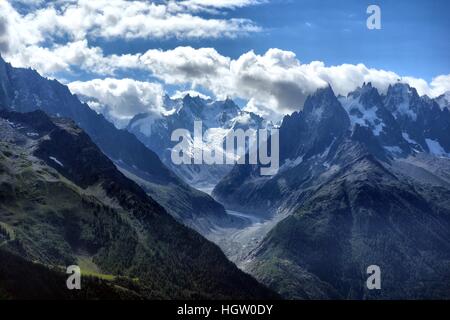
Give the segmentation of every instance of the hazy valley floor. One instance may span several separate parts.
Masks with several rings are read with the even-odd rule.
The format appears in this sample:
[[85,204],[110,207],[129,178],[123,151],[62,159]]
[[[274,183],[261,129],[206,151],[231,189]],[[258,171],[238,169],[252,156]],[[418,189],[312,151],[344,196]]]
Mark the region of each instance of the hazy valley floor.
[[[228,258],[233,262],[241,269],[245,271],[245,269],[247,258],[251,253],[261,242],[270,230],[279,222],[285,218],[288,214],[278,214],[268,219],[262,218],[263,215],[257,216],[259,215],[245,213],[232,210],[225,210],[229,216],[240,220],[241,222],[238,226],[226,227],[214,227],[209,232],[204,234],[205,237],[219,246]],[[197,189],[210,194],[214,187],[213,186]]]

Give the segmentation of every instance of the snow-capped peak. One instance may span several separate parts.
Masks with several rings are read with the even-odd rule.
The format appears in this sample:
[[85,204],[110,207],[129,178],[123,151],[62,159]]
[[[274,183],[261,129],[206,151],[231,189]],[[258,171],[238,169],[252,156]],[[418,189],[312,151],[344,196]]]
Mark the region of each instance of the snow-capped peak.
[[358,88],[354,92],[349,93],[347,97],[338,97],[339,101],[347,112],[350,118],[352,130],[353,130],[357,124],[361,126],[370,128],[375,136],[379,136],[381,133],[385,125],[383,121],[379,116],[379,106],[381,102],[377,89],[373,88],[370,82],[368,84],[364,83],[363,86]]
[[386,97],[386,105],[393,114],[394,118],[403,117],[408,117],[415,121],[417,119],[417,115],[416,111],[411,108],[414,99],[416,99],[419,97],[416,90],[407,84],[403,83],[397,83],[388,87],[388,91]]
[[441,108],[441,109],[448,108],[450,109],[450,91],[448,91],[446,92],[435,99],[435,100]]

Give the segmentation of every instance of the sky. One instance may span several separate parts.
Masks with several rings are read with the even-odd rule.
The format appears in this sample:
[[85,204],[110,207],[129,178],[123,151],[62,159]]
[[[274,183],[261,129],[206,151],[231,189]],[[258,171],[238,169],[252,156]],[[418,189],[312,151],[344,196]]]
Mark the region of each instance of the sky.
[[[337,94],[346,94],[369,80],[383,93],[390,84],[401,81],[415,87],[419,93],[434,97],[450,90],[450,18],[450,0],[380,0],[376,1],[354,0],[183,0],[179,1],[71,0],[64,1],[20,0],[14,1],[0,0],[0,51],[3,57],[15,66],[30,67],[50,78],[55,78],[68,85],[73,92],[87,97],[92,108],[105,114],[119,126],[124,126],[134,114],[145,112],[161,113],[165,111],[162,96],[166,94],[179,96],[186,92],[200,92],[215,99],[233,98],[245,109],[272,118],[300,109],[306,97],[320,87],[330,84]],[[381,30],[368,30],[366,21],[370,15],[366,11],[370,4],[378,5],[381,12]]]

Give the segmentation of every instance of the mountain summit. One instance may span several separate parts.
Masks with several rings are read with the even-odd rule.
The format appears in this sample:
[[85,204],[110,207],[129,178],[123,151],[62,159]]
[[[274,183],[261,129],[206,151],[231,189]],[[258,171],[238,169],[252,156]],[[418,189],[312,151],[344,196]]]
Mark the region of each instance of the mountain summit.
[[[215,101],[187,94],[182,98],[175,99],[165,98],[166,109],[173,108],[167,114],[157,117],[151,114],[139,114],[131,120],[127,128],[132,133],[151,150],[155,150],[167,166],[188,183],[198,188],[208,190],[218,183],[231,169],[232,165],[208,165],[204,164],[178,165],[173,164],[171,157],[172,148],[179,142],[171,141],[171,133],[177,129],[187,129],[193,138],[194,134],[194,121],[202,121],[203,133],[208,132],[207,139],[211,138],[210,144],[206,143],[206,147],[218,146],[225,155],[224,144],[226,136],[230,130],[240,129],[245,130],[255,130],[270,127],[270,123],[254,113],[242,111],[230,98],[223,101]],[[195,148],[192,139],[189,140],[191,154]]]
[[[448,136],[450,121],[448,108],[441,109],[436,102],[426,97],[419,97],[415,89],[403,84],[392,85],[384,97],[369,82],[345,97],[336,98],[330,87],[320,89],[306,100],[303,110],[284,118],[280,128],[280,170],[273,177],[262,177],[255,166],[236,166],[214,189],[213,196],[231,209],[259,215],[270,228],[262,228],[258,233],[249,231],[255,244],[250,250],[243,250],[235,256],[236,263],[285,297],[295,299],[365,299],[434,298],[450,297],[449,273],[450,249],[450,206],[447,200],[450,194],[450,159]],[[383,276],[383,291],[370,291],[365,287],[366,269],[371,265],[380,266]],[[238,236],[245,238],[245,230]]]

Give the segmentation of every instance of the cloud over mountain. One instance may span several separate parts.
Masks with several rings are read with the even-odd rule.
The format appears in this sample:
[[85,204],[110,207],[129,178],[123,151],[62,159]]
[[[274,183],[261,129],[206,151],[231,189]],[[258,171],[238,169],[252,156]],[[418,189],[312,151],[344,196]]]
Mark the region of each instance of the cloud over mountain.
[[68,85],[72,92],[81,96],[81,98],[87,102],[91,108],[104,115],[115,123],[119,127],[126,126],[131,118],[138,113],[152,113],[159,116],[164,110],[162,101],[164,92],[162,86],[156,83],[142,82],[131,79],[117,79],[108,78],[104,79],[99,79],[83,82],[73,82]]
[[[337,94],[345,95],[360,86],[365,82],[370,82],[382,92],[386,91],[389,85],[400,81],[414,86],[421,95],[425,94],[435,97],[450,90],[450,75],[444,75],[436,77],[429,83],[422,79],[411,77],[403,77],[391,71],[381,70],[367,67],[363,64],[344,64],[336,66],[326,66],[323,62],[315,61],[303,65],[292,52],[272,48],[262,55],[258,55],[252,51],[246,53],[235,59],[221,55],[214,48],[204,48],[196,49],[189,47],[178,47],[172,50],[165,51],[152,49],[141,55],[125,56],[100,56],[90,55],[89,59],[100,62],[95,63],[96,67],[102,66],[106,70],[114,70],[123,68],[138,69],[146,71],[166,84],[175,85],[189,86],[193,89],[203,88],[213,93],[217,98],[222,99],[228,97],[244,99],[248,101],[246,109],[269,117],[276,118],[301,108],[306,97],[317,89],[330,84]],[[83,93],[84,88],[79,81],[76,87],[79,93]],[[89,60],[80,64],[90,64]]]
[[[92,79],[85,86],[80,82],[70,86],[79,93],[91,93],[94,79],[97,90],[105,77],[116,78],[129,71],[140,72],[146,78],[157,79],[161,84],[147,83],[153,88],[166,84],[179,87],[174,90],[203,90],[219,99],[227,97],[237,98],[247,101],[246,109],[274,118],[301,108],[306,97],[317,89],[330,84],[336,93],[344,95],[366,82],[370,82],[383,93],[390,84],[400,81],[414,86],[421,95],[425,94],[435,97],[450,90],[450,75],[438,75],[430,81],[406,75],[400,75],[392,71],[372,68],[362,64],[345,64],[330,66],[321,61],[301,62],[294,52],[273,48],[263,53],[248,51],[234,57],[223,55],[217,49],[208,47],[176,46],[165,50],[152,48],[145,51],[120,52],[105,48],[96,40],[125,41],[136,39],[176,39],[231,38],[261,31],[260,27],[250,20],[230,17],[227,13],[238,8],[265,3],[258,0],[222,0],[218,1],[202,0],[167,1],[155,3],[142,1],[106,0],[93,1],[71,0],[52,4],[35,2],[25,14],[7,1],[0,2],[0,51],[15,66],[31,67],[46,75],[58,78],[59,73],[83,73],[83,79]],[[124,112],[113,111],[109,115],[122,119],[131,115],[130,109],[124,105]],[[149,90],[149,94],[160,94],[159,90]],[[137,101],[140,101],[139,91],[135,91]],[[139,104],[132,110],[139,110],[143,107]],[[99,100],[107,100],[105,95],[100,95]],[[127,102],[132,93],[127,92]],[[108,79],[106,88],[111,84]],[[106,105],[110,101],[101,101]]]
[[[369,68],[363,64],[345,64],[334,66],[326,66],[323,62],[315,61],[304,64],[299,61],[294,53],[277,49],[270,49],[261,56],[252,51],[245,53],[236,59],[232,59],[222,55],[212,48],[178,47],[172,50],[149,50],[144,54],[125,57],[114,57],[127,68],[139,69],[150,72],[153,76],[170,85],[189,85],[193,88],[204,88],[211,92],[217,97],[222,99],[228,96],[249,101],[247,108],[252,111],[269,116],[286,114],[299,109],[307,96],[319,88],[330,84],[336,93],[344,95],[354,90],[365,82],[370,82],[382,92],[386,91],[389,85],[400,81],[415,86],[421,95],[427,94],[434,97],[450,90],[450,75],[444,75],[436,77],[429,83],[422,79],[411,77],[403,77],[391,71]],[[103,57],[105,62],[113,57]]]

